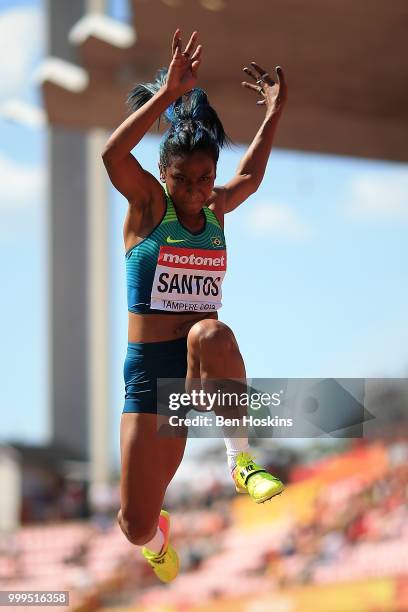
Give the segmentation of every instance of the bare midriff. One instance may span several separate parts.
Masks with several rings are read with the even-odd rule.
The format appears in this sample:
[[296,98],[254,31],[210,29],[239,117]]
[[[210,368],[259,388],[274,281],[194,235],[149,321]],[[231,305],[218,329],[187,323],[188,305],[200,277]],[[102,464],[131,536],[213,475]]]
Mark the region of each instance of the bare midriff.
[[177,339],[186,336],[191,327],[198,321],[209,318],[214,319],[218,319],[217,312],[199,314],[168,314],[164,315],[158,314],[138,314],[128,311],[128,342],[158,342]]

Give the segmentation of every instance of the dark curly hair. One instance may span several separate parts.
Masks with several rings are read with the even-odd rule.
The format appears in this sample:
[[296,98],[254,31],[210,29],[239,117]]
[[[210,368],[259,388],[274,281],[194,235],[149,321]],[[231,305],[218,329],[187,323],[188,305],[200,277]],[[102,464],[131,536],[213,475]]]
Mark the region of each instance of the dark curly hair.
[[[204,151],[209,153],[217,165],[219,152],[222,147],[231,143],[216,112],[210,105],[205,91],[200,88],[194,88],[179,98],[165,111],[164,116],[170,126],[163,136],[160,146],[160,163],[164,168],[168,166],[170,159],[175,156],[185,155],[198,151]],[[131,111],[135,111],[145,104],[166,82],[167,68],[162,68],[157,73],[153,82],[136,85],[128,95],[127,103]]]

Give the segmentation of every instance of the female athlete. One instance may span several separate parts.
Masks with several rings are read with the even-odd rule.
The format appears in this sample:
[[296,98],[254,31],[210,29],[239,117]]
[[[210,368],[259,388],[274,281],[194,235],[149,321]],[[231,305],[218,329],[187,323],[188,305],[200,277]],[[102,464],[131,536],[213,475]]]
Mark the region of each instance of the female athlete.
[[[119,525],[130,542],[143,547],[141,551],[161,581],[168,582],[177,576],[179,566],[177,554],[169,542],[170,522],[168,513],[162,509],[165,492],[183,457],[187,436],[165,438],[157,434],[157,398],[156,379],[163,378],[199,379],[204,387],[206,381],[217,379],[246,379],[245,366],[233,333],[230,328],[218,320],[217,311],[221,304],[221,286],[226,267],[226,249],[223,229],[224,214],[232,211],[257,190],[263,178],[279,118],[287,98],[284,74],[277,66],[275,80],[253,61],[252,67],[243,69],[255,82],[242,84],[259,96],[258,104],[265,108],[264,120],[240,163],[235,176],[224,186],[214,187],[219,150],[228,141],[223,127],[203,90],[196,87],[199,67],[202,60],[202,46],[197,44],[197,32],[193,33],[183,52],[180,29],[173,36],[171,62],[168,69],[161,69],[153,83],[139,84],[130,93],[128,100],[132,113],[116,130],[107,142],[102,157],[112,183],[129,201],[124,227],[128,292],[128,348],[124,366],[125,403],[121,419],[121,508],[118,514]],[[237,492],[248,493],[256,503],[264,502],[282,491],[283,483],[254,462],[249,453],[248,438],[225,437],[228,462]],[[162,113],[171,125],[161,140],[159,166],[161,184],[154,176],[142,168],[131,152]]]

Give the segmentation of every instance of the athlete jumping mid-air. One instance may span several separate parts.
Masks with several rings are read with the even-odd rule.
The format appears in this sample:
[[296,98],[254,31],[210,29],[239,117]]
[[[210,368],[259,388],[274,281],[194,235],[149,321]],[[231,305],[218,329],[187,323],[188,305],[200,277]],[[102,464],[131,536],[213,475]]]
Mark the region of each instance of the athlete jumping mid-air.
[[[128,291],[128,347],[124,366],[125,402],[121,420],[121,508],[118,514],[119,525],[130,542],[143,547],[142,552],[161,581],[168,582],[177,576],[179,566],[177,554],[169,542],[170,520],[162,505],[166,490],[182,459],[187,436],[164,437],[157,434],[157,395],[156,382],[158,378],[181,378],[187,381],[200,380],[204,390],[211,380],[246,380],[245,366],[232,329],[218,320],[217,311],[221,305],[221,285],[226,269],[226,248],[223,228],[225,215],[236,208],[258,189],[264,175],[278,121],[287,98],[284,74],[279,66],[273,78],[254,62],[243,71],[255,82],[242,84],[260,97],[257,103],[266,110],[263,121],[231,180],[223,186],[214,187],[219,150],[228,141],[223,126],[202,89],[196,87],[199,67],[202,60],[202,46],[197,44],[197,32],[193,33],[183,52],[180,29],[173,36],[171,62],[168,69],[160,69],[153,83],[139,84],[130,93],[128,102],[132,112],[107,141],[102,157],[111,181],[129,203],[124,226]],[[249,494],[256,503],[263,502],[282,492],[283,484],[254,461],[249,452],[248,440],[245,430],[241,437],[225,436],[228,463],[237,491]],[[161,141],[159,160],[160,181],[141,167],[131,152],[162,114],[170,124]]]

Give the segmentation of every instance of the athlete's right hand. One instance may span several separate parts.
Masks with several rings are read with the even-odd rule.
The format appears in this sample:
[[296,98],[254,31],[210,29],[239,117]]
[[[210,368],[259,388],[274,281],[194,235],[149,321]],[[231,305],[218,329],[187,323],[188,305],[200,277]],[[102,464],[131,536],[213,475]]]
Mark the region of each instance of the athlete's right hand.
[[198,69],[201,61],[202,45],[195,47],[198,34],[195,30],[191,36],[189,41],[184,51],[181,51],[182,47],[181,32],[178,28],[173,36],[172,47],[172,59],[169,68],[165,87],[170,92],[177,97],[179,97],[196,86],[198,75]]

